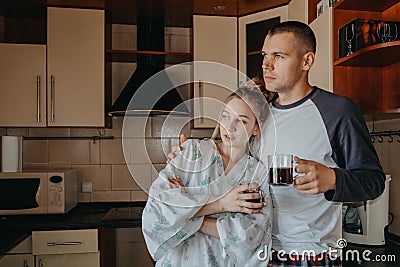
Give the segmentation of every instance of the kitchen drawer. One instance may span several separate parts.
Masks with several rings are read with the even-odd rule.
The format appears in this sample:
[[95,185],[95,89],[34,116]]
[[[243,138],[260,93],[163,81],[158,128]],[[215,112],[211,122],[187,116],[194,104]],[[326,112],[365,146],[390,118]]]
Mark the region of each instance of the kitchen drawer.
[[86,229],[82,230],[68,230],[46,231],[32,231],[32,245],[33,255],[59,254],[78,253],[98,252],[98,229]]

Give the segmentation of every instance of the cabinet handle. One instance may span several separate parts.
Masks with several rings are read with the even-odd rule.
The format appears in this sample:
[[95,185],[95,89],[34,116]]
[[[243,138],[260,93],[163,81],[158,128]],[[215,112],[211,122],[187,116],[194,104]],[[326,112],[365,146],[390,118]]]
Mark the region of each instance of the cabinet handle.
[[80,245],[83,243],[79,241],[72,241],[68,242],[68,241],[66,242],[49,242],[48,241],[47,246],[61,246],[68,245],[66,246],[71,245]]
[[41,80],[40,75],[37,75],[37,81],[36,79],[37,85],[36,83],[37,87],[37,122],[40,122],[40,94]]
[[23,265],[23,267],[29,267],[27,260],[24,260]]
[[199,80],[198,90],[199,100],[199,108],[198,106],[199,111],[199,115],[198,122],[199,124],[203,124],[203,93],[203,82]]
[[51,122],[54,122],[55,118],[55,91],[54,93],[55,89],[55,78],[52,74],[51,77]]
[[43,267],[43,260],[41,259],[39,259],[39,267]]

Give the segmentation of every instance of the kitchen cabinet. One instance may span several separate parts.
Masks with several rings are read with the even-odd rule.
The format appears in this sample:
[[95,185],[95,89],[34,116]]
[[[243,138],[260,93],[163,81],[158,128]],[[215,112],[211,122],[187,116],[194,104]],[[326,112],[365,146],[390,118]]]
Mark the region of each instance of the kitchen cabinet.
[[42,127],[46,126],[46,46],[39,44],[18,44],[0,43],[0,89],[0,115],[0,126],[5,126],[16,127],[20,126],[33,127]]
[[[398,20],[398,15],[400,11],[400,2],[393,0],[386,0],[373,3],[367,0],[357,1],[341,0],[332,6],[332,26],[324,29],[332,36],[333,80],[332,88],[335,93],[347,96],[356,102],[360,107],[364,114],[373,114],[400,113],[400,90],[398,90],[398,73],[400,69],[400,41],[395,41],[375,44],[358,50],[350,55],[340,58],[338,50],[339,45],[338,30],[343,26],[355,18],[394,21]],[[317,0],[309,0],[309,19],[310,25],[324,17],[321,16],[316,18],[316,8]],[[331,64],[329,61],[324,64]]]
[[73,126],[100,127],[104,126],[104,116],[105,112],[104,99],[104,10],[78,9],[49,7],[47,11],[47,63],[48,79],[47,83],[48,93],[47,103],[50,103],[47,110],[48,126]]
[[47,266],[68,267],[82,266],[89,267],[100,267],[100,253],[98,249],[98,229],[84,229],[82,230],[66,230],[44,231],[32,231],[32,251],[35,258],[35,264],[39,267]]
[[314,20],[309,24],[310,28],[314,31],[316,38],[317,43],[317,47],[314,65],[312,67],[309,73],[309,79],[310,83],[328,91],[333,92],[333,10],[334,9],[330,8],[324,12],[324,13]]
[[116,231],[116,267],[127,267],[134,266],[139,263],[143,267],[152,267],[156,265],[148,252],[146,244],[143,236],[141,227],[136,227],[134,228],[118,228],[114,231]]
[[210,16],[196,15],[193,18],[193,57],[195,62],[194,69],[194,92],[193,111],[194,115],[193,128],[211,128],[215,127],[222,107],[221,103],[232,91],[236,89],[238,84],[237,61],[237,17]]
[[[261,66],[262,62],[261,51],[265,37],[269,29],[280,22],[292,19],[306,21],[307,8],[307,0],[293,0],[288,5],[244,16],[237,18],[233,17],[205,16],[196,15],[193,17],[194,59],[195,63],[194,70],[194,79],[195,83],[193,95],[195,99],[193,103],[194,109],[194,128],[211,128],[215,127],[219,112],[222,107],[219,101],[223,101],[237,86],[244,82],[249,78],[258,77],[263,80]],[[198,67],[199,63],[196,61],[203,61],[205,60],[220,63],[239,69],[239,72],[235,73],[222,74],[217,68],[211,68],[210,66]],[[230,90],[224,89],[218,86],[206,82],[206,81],[226,84]],[[213,118],[214,120],[206,119]]]
[[[2,59],[0,63],[1,78],[0,83],[1,89],[0,110],[2,114],[0,121],[0,127],[23,127],[68,126],[101,127],[105,125],[104,74],[104,10],[65,8],[48,7],[47,12],[47,40],[45,44],[27,44],[5,43],[0,44],[0,55]],[[9,34],[13,36],[4,41],[22,40],[17,34]]]
[[0,267],[34,267],[34,257],[32,253],[32,239],[30,235],[29,237],[20,242],[19,244],[9,251],[2,257],[0,257]]

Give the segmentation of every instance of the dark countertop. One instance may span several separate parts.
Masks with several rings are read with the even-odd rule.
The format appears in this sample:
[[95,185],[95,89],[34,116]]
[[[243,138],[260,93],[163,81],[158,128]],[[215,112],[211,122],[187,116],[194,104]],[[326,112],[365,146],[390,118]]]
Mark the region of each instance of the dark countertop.
[[144,207],[145,202],[119,202],[117,203],[80,203],[67,214],[23,215],[0,216],[0,255],[2,255],[30,235],[32,231],[39,230],[54,230],[77,229],[108,227],[141,227],[141,218],[136,216],[131,219],[125,218],[118,219],[117,217],[104,221],[102,219],[112,208],[131,207]]

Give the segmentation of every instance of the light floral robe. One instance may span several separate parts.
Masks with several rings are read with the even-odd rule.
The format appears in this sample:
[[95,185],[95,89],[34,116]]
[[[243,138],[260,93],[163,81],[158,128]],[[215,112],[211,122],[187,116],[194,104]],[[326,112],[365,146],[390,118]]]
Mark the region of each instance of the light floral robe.
[[[142,227],[148,249],[153,259],[157,261],[156,266],[178,267],[183,266],[203,267],[208,266],[267,266],[271,245],[271,237],[272,205],[266,175],[265,167],[254,158],[246,154],[225,176],[221,156],[216,148],[214,141],[209,140],[189,140],[184,143],[182,152],[177,152],[175,158],[160,172],[158,177],[151,187],[148,201],[143,212]],[[207,201],[210,195],[224,194],[237,185],[249,182],[259,183],[266,194],[265,198],[267,203],[262,214],[250,214],[226,212],[210,215],[217,219],[217,228],[220,239],[206,235],[198,231],[202,224],[204,217],[193,217]],[[167,177],[182,177],[185,188],[183,193],[180,188],[171,188],[168,182]]]

